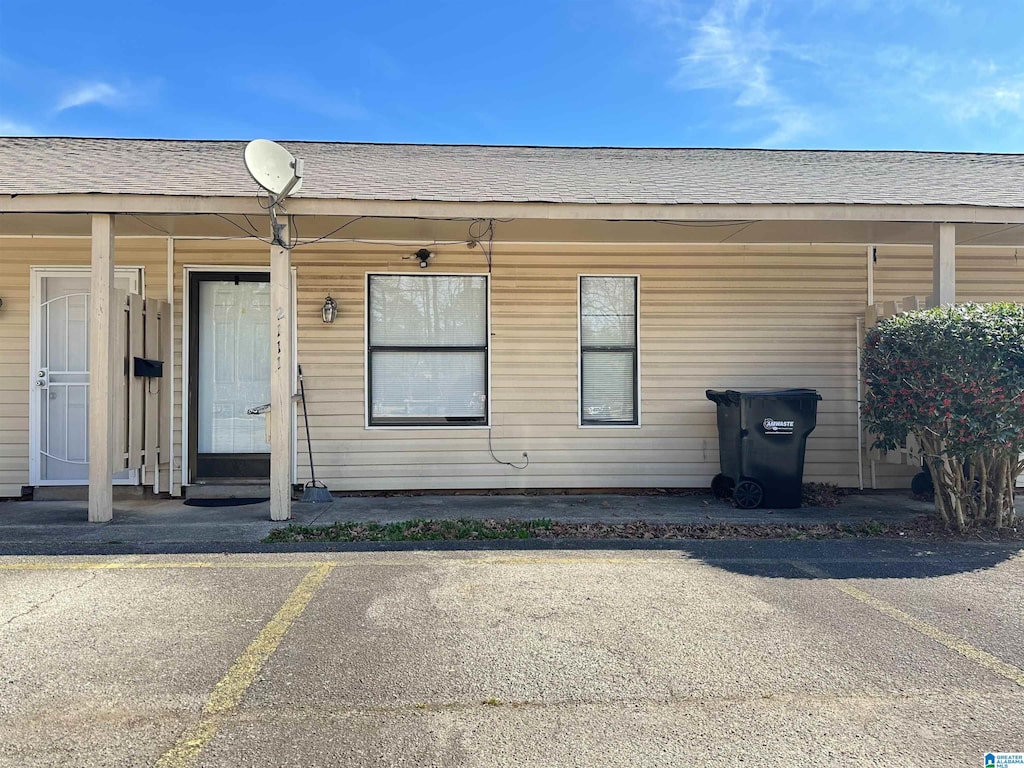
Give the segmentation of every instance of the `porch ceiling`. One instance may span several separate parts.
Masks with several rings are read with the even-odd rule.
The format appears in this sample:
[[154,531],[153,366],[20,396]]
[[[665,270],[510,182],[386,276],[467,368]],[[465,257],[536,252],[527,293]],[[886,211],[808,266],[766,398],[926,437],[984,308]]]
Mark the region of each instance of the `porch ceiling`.
[[[495,221],[495,242],[666,243],[802,244],[815,243],[931,244],[934,239],[933,223],[917,222],[780,220],[634,221],[566,220],[525,218]],[[305,241],[335,232],[329,239],[410,242],[424,245],[468,240],[470,219],[318,216],[297,216],[298,235]],[[219,215],[203,214],[143,215],[127,214],[116,217],[117,235],[130,237],[223,238],[243,238],[253,231],[265,239],[270,236],[269,218],[264,215]],[[0,236],[61,236],[88,237],[92,229],[89,214],[5,213],[0,214]],[[957,245],[1024,247],[1024,224],[969,224],[957,224],[956,235]]]

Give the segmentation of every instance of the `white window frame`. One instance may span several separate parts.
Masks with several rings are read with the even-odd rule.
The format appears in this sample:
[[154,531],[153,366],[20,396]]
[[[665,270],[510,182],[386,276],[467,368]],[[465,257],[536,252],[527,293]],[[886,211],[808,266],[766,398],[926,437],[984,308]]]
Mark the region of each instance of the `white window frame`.
[[[605,273],[582,273],[577,275],[576,298],[577,342],[576,347],[577,369],[577,424],[579,429],[638,429],[642,427],[641,334],[641,279],[639,274]],[[582,334],[582,278],[633,278],[636,282],[636,317],[636,346],[635,369],[636,385],[635,389],[636,399],[634,405],[636,413],[636,424],[614,423],[597,424],[593,423],[584,423],[583,417],[582,366],[583,351]]]
[[421,277],[480,277],[485,278],[486,329],[485,333],[486,345],[485,361],[486,367],[487,406],[485,416],[486,424],[447,424],[425,425],[405,425],[399,424],[371,425],[370,420],[371,399],[370,382],[369,327],[370,281],[372,276],[403,276],[420,277],[416,272],[373,271],[364,273],[364,337],[363,341],[364,361],[364,430],[443,430],[447,432],[454,430],[490,430],[493,423],[492,416],[491,301],[491,277],[490,273],[466,272],[431,272]]

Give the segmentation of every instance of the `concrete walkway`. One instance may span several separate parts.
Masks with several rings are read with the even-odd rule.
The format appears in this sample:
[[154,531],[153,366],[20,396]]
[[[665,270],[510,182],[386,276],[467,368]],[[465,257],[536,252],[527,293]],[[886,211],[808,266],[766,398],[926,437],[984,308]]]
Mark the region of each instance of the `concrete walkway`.
[[[624,495],[596,494],[534,495],[415,495],[338,497],[330,504],[293,504],[293,523],[327,525],[336,521],[383,522],[413,519],[490,518],[546,519],[577,523],[595,522],[622,523],[638,521],[683,524],[808,524],[844,522],[855,524],[872,520],[898,523],[931,512],[931,504],[914,500],[903,491],[859,493],[847,496],[835,510],[809,507],[793,510],[741,510],[710,495]],[[113,522],[88,524],[86,501],[0,502],[0,554],[57,554],[115,552],[265,551],[283,546],[260,544],[269,531],[284,524],[269,521],[269,502],[231,507],[193,507],[177,499],[115,501]]]

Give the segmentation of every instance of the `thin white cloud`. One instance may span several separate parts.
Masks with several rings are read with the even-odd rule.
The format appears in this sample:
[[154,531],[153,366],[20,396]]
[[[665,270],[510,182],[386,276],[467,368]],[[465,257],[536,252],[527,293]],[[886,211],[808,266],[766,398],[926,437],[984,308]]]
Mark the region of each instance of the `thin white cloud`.
[[959,4],[950,0],[813,0],[810,6],[813,11],[830,10],[839,7],[848,12],[862,13],[879,11],[891,15],[906,13],[925,14],[933,17],[948,18],[960,15],[962,10]]
[[[790,52],[776,40],[766,23],[767,4],[760,3],[755,7],[751,0],[714,0],[709,9],[693,28],[686,55],[681,58],[679,71],[673,81],[676,86],[686,89],[718,89],[735,93],[734,105],[753,111],[762,120],[775,127],[758,143],[768,146],[787,144],[814,131],[815,123],[811,112],[782,90],[777,84],[774,69],[775,59],[780,56],[790,56],[806,61],[814,60],[813,52],[801,50]],[[659,2],[660,19],[681,18],[681,10],[674,13],[663,2]]]
[[1009,118],[1024,119],[1024,74],[1019,68],[990,58],[961,60],[954,57],[946,57],[911,46],[888,46],[877,51],[872,59],[874,66],[863,78],[857,89],[862,92],[869,90],[888,103],[905,106],[916,103],[923,110],[939,108],[933,119],[966,127],[971,124],[994,125]]
[[73,89],[66,92],[61,96],[55,109],[56,113],[78,107],[93,104],[108,106],[118,106],[126,101],[126,95],[124,91],[106,82],[92,82],[81,84]]
[[978,77],[990,77],[996,75],[1002,67],[990,58],[985,59],[972,59],[970,62],[970,67]]
[[955,0],[682,0],[636,0],[642,19],[656,30],[678,51],[676,69],[669,81],[675,89],[712,91],[729,99],[732,108],[722,128],[762,146],[791,146],[836,131],[877,135],[909,129],[910,114],[929,115],[929,121],[964,127],[1024,116],[1024,73],[997,51],[965,58],[960,50],[933,51],[916,43],[916,34],[888,35],[883,43],[865,48],[859,40],[839,33],[826,38],[814,31],[829,30],[846,23],[863,24],[875,15],[890,22],[898,15],[908,20],[928,17],[935,30],[955,29],[965,12]]
[[0,116],[0,135],[5,136],[21,136],[32,135],[37,132],[29,125],[20,121],[10,119]]
[[955,121],[962,124],[977,122],[995,125],[1008,119],[1021,120],[1024,116],[1024,75],[962,90],[938,90],[928,95],[929,100],[937,104]]
[[634,8],[656,25],[670,32],[688,25],[690,21],[688,9],[680,0],[640,0]]

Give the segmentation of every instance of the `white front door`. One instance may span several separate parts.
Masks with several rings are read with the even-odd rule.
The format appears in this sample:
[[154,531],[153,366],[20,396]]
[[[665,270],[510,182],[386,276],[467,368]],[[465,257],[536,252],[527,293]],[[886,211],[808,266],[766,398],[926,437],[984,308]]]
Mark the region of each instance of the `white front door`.
[[[88,485],[88,416],[90,295],[90,273],[87,268],[77,269],[34,269],[32,307],[30,425],[31,444],[30,463],[30,483],[34,485]],[[140,291],[140,277],[138,269],[117,269],[115,286],[132,294]],[[114,481],[120,484],[136,484],[138,472],[133,470],[114,475]]]

